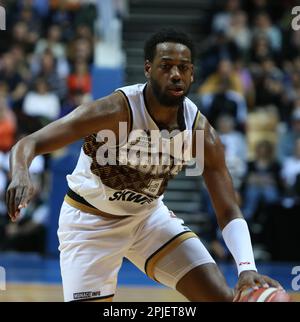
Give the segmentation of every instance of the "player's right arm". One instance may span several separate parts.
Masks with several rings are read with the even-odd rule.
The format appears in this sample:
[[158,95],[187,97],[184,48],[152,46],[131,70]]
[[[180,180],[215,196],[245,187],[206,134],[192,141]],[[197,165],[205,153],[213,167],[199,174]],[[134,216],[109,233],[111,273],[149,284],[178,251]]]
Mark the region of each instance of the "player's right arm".
[[112,130],[118,137],[118,132],[119,122],[128,122],[129,118],[125,98],[120,92],[116,92],[111,95],[87,104],[83,104],[78,107],[68,115],[49,124],[43,128],[23,138],[15,144],[10,153],[10,173],[11,181],[6,194],[6,202],[9,215],[12,221],[16,220],[21,208],[26,207],[32,196],[33,192],[33,188],[29,174],[29,167],[35,156],[52,152],[88,135],[104,129]]

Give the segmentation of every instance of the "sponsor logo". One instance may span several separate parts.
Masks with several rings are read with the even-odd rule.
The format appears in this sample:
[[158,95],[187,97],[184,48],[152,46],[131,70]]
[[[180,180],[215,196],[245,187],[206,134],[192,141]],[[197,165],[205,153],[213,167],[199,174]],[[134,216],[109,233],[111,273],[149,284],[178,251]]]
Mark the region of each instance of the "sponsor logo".
[[144,195],[128,190],[121,190],[123,191],[118,191],[114,192],[112,196],[110,197],[109,198],[110,201],[127,201],[142,204],[150,204],[155,198],[148,197]]
[[252,263],[248,262],[241,262],[240,261],[239,266],[245,265],[249,265]]
[[88,292],[84,292],[74,293],[73,295],[73,299],[75,300],[91,298],[100,296],[101,292],[102,291],[86,291]]

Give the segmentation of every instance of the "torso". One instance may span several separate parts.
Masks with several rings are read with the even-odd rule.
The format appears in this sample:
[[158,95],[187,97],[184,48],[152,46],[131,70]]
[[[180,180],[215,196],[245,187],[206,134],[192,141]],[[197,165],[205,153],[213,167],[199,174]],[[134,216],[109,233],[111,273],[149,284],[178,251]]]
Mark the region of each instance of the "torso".
[[[199,116],[198,109],[189,99],[185,98],[181,113],[181,124],[172,124],[171,127],[179,128],[174,136],[169,138],[161,133],[158,126],[152,118],[147,109],[144,97],[145,84],[139,84],[119,89],[127,99],[130,116],[130,126],[128,139],[126,137],[127,131],[120,135],[120,141],[118,146],[106,144],[99,133],[86,137],[81,152],[76,168],[71,175],[67,176],[69,187],[92,205],[103,212],[119,216],[135,215],[147,212],[159,206],[162,202],[163,194],[169,180],[176,175],[190,159],[179,160],[183,148],[191,149],[191,140],[193,128]],[[112,156],[116,155],[115,164],[100,164],[104,159],[101,155],[105,157],[108,150],[111,155],[110,162],[114,160]],[[138,152],[145,162],[141,164],[134,164]],[[164,153],[166,145],[170,147],[170,154]],[[151,146],[155,151],[150,155]],[[153,162],[148,162],[151,157]],[[182,142],[183,137],[186,142]]]

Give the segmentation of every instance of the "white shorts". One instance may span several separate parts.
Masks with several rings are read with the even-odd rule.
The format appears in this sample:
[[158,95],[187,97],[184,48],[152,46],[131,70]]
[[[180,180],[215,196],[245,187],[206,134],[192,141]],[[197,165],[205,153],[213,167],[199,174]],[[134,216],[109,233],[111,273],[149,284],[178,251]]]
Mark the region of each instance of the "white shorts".
[[[202,264],[214,262],[212,258],[199,239],[189,228],[185,226],[183,220],[178,218],[164,205],[152,213],[142,216],[132,216],[118,219],[110,219],[84,212],[64,202],[62,206],[59,222],[58,234],[60,245],[60,261],[65,301],[80,300],[88,300],[92,298],[106,298],[113,297],[117,283],[117,277],[124,256],[150,277],[167,286],[174,288],[181,277],[193,268]],[[179,249],[184,254],[190,252],[186,256],[178,254]],[[194,243],[188,244],[191,237]],[[177,268],[176,261],[181,263]],[[168,263],[162,260],[168,258]],[[180,259],[175,261],[174,256]],[[160,267],[160,262],[164,264]]]

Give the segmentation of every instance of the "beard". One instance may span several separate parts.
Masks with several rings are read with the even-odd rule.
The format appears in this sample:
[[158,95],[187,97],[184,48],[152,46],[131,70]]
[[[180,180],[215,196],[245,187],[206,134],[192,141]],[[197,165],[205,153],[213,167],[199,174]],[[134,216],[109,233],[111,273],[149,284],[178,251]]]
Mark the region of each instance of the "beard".
[[174,107],[174,108],[179,106],[182,105],[185,97],[188,93],[190,88],[190,86],[186,89],[182,96],[178,97],[174,97],[170,95],[166,92],[162,91],[160,86],[156,80],[152,78],[151,79],[151,84],[153,92],[154,95],[160,104],[169,107]]

